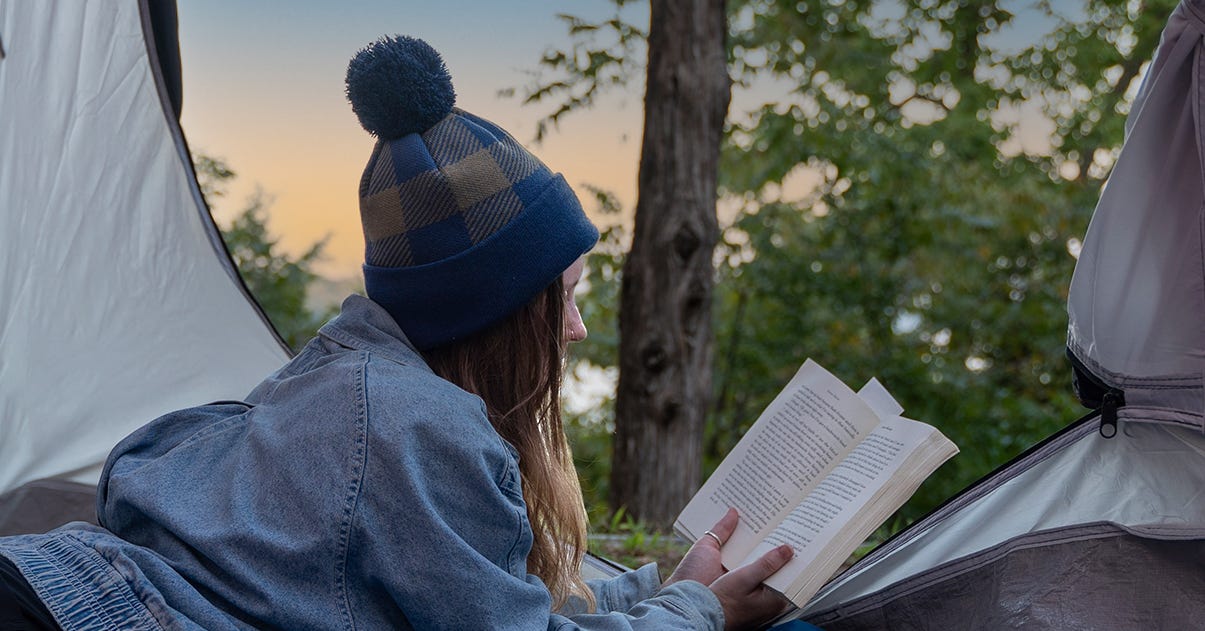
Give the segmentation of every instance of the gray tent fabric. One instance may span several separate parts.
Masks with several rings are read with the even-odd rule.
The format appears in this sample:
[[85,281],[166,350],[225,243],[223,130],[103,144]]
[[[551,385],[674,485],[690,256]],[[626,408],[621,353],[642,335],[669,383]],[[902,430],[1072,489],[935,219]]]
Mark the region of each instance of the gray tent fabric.
[[1129,115],[1126,140],[1096,209],[1077,262],[1070,291],[1068,349],[1090,387],[1104,393],[1102,410],[1073,424],[985,478],[863,559],[831,582],[805,609],[804,618],[827,629],[1079,629],[1200,628],[1205,620],[1205,340],[1205,175],[1204,160],[1205,0],[1183,0],[1171,16]]
[[[810,604],[805,618],[828,629],[1088,628],[1093,629],[1136,628],[1116,625],[1115,611],[1151,611],[1146,604],[1163,601],[1166,590],[1179,588],[1148,582],[1143,589],[1132,589],[1131,578],[1151,573],[1177,576],[1201,572],[1200,546],[1205,539],[1205,501],[1198,490],[1205,487],[1204,442],[1199,431],[1157,423],[1127,423],[1115,439],[1101,437],[1098,418],[1090,415],[991,475],[862,560],[837,579]],[[1117,533],[1163,550],[1180,546],[1183,552],[1145,559],[1116,559],[1050,583],[1013,557],[1022,553],[1036,559],[1095,555],[1093,539]],[[916,620],[901,626],[885,625],[873,609],[905,610],[928,611],[929,627]],[[1205,618],[1205,599],[1182,602],[1166,616]],[[1078,603],[1092,600],[1100,591],[1111,594],[1109,608],[1096,611],[1076,608]],[[1018,620],[1017,626],[975,626],[970,620]],[[1061,622],[1042,627],[1044,618],[1053,616],[1061,601],[1067,605]],[[1043,603],[1044,612],[1027,611],[1024,602]],[[1055,603],[1047,602],[1045,593],[1061,593]],[[1104,528],[1104,535],[1087,527]]]
[[[1202,624],[1199,607],[1188,605],[1205,594],[1205,540],[1160,540],[1132,534],[1112,523],[1091,523],[1024,535],[938,567],[811,620],[828,631],[955,629],[1020,629],[1043,631],[1162,628],[1167,629],[1194,629]],[[1105,584],[1099,578],[1113,577]]]
[[174,27],[174,11],[150,12],[150,0],[95,0],[65,3],[0,0],[0,113],[0,255],[0,494],[33,480],[51,478],[94,484],[107,453],[120,439],[146,421],[172,409],[245,395],[260,378],[286,361],[289,353],[243,288],[201,196],[160,63],[173,55],[160,55],[156,46],[172,46],[174,33],[152,36],[154,22]]
[[1203,159],[1201,63],[1205,55],[1201,40],[1205,27],[1205,2],[1185,0],[1172,15],[1128,119],[1126,142],[1096,208],[1072,280],[1069,301],[1069,348],[1104,384],[1125,390],[1127,406],[1180,410],[1199,420],[1205,409],[1202,382],[1205,377],[1205,264],[1202,239]]
[[13,490],[0,494],[0,537],[14,535],[40,533],[70,522],[81,521],[96,524],[96,489],[94,485],[55,479],[47,479],[28,482]]

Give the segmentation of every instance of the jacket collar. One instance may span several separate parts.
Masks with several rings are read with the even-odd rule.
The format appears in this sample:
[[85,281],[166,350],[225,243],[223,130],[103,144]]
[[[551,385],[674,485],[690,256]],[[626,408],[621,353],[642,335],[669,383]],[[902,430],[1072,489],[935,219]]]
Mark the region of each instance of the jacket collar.
[[400,364],[426,366],[425,362],[399,326],[384,308],[364,296],[353,294],[346,298],[342,304],[340,314],[321,328],[317,334],[352,349],[369,351]]

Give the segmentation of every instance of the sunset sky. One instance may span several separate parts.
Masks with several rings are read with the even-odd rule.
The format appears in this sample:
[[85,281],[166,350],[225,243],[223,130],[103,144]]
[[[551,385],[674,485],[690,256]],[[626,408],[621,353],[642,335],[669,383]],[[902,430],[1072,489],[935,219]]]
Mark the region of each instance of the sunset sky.
[[424,38],[443,55],[458,91],[457,105],[502,125],[583,194],[583,182],[614,190],[628,206],[634,202],[641,111],[639,92],[607,99],[600,107],[570,117],[541,146],[532,143],[538,118],[550,110],[545,105],[521,106],[518,99],[498,98],[498,90],[531,82],[528,75],[546,48],[567,43],[566,27],[554,17],[557,10],[592,17],[609,16],[606,2],[516,3],[446,0],[438,3],[383,1],[344,3],[309,1],[249,3],[226,0],[179,0],[179,20],[184,83],[183,128],[193,151],[223,158],[239,176],[227,196],[216,203],[215,214],[221,224],[241,208],[256,186],[273,197],[270,227],[294,253],[330,233],[329,258],[319,271],[337,277],[358,275],[363,252],[356,188],[374,140],[360,128],[343,94],[347,61],[359,48],[382,35],[400,33]]
[[[596,108],[572,115],[541,146],[532,144],[538,118],[550,111],[550,105],[521,106],[518,99],[499,98],[498,90],[526,85],[543,51],[568,44],[567,28],[554,14],[564,12],[595,19],[611,15],[610,3],[602,0],[576,0],[557,3],[531,2],[357,0],[351,4],[312,0],[246,3],[233,0],[179,0],[179,22],[184,84],[183,128],[193,151],[223,158],[238,176],[227,196],[215,203],[215,217],[224,225],[257,187],[272,197],[270,226],[287,250],[297,253],[329,233],[328,257],[318,270],[336,279],[357,276],[364,251],[355,188],[374,141],[359,126],[344,97],[343,85],[347,61],[362,46],[382,35],[400,33],[424,38],[442,53],[453,78],[460,107],[499,123],[569,181],[581,196],[587,183],[614,191],[629,210],[634,205],[640,137],[642,85],[603,100]],[[1045,25],[1030,1],[1007,3],[1018,17],[1000,40],[1037,38]],[[757,95],[737,93],[731,113],[758,102]],[[647,4],[638,3],[624,14],[632,21],[647,20]],[[1033,127],[1030,143],[1039,142],[1044,132],[1040,123]],[[1079,2],[1056,0],[1056,5],[1079,6]]]

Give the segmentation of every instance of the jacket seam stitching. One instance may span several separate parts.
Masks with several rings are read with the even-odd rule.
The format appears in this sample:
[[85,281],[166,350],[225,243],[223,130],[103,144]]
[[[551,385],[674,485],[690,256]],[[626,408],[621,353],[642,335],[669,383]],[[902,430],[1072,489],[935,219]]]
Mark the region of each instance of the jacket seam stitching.
[[353,375],[354,398],[357,427],[352,475],[347,488],[347,496],[339,531],[338,548],[340,552],[336,565],[336,588],[338,593],[339,605],[345,621],[347,629],[356,629],[347,584],[346,575],[350,549],[351,527],[362,489],[367,457],[367,447],[366,440],[367,426],[366,367],[370,359],[370,354],[365,351],[360,351],[361,360]]
[[[255,406],[243,403],[246,408],[244,411],[238,414],[232,415],[203,427],[177,444],[173,449],[179,449],[207,439],[214,435],[225,431],[231,427],[249,422],[249,417]],[[214,405],[210,403],[208,407]]]
[[[523,515],[517,506],[513,509],[515,528],[515,535],[507,555],[507,571],[512,573],[517,569],[516,554],[519,544],[523,537],[523,520],[525,515]],[[503,450],[506,455],[506,468],[503,474],[504,480],[509,480],[511,470],[515,464],[509,452],[503,446]],[[504,484],[499,484],[500,489]],[[504,496],[508,495],[504,491]],[[522,497],[521,490],[520,497]]]
[[385,348],[353,334],[348,333],[336,327],[324,328],[319,334],[347,347],[362,352],[374,352],[393,363],[409,366],[414,364],[409,360],[400,353],[391,352],[391,349]]

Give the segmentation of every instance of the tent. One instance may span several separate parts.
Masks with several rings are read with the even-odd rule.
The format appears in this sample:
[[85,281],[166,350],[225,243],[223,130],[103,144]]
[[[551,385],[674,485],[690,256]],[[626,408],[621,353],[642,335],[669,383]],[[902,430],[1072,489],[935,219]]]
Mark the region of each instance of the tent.
[[148,420],[170,410],[216,400],[238,398],[287,359],[289,353],[244,287],[202,199],[179,122],[180,73],[174,1],[94,1],[66,5],[54,2],[0,2],[0,233],[6,242],[0,250],[0,494],[0,535],[42,529],[75,517],[94,518],[92,490],[108,452],[124,436]]
[[805,618],[829,631],[864,629],[1199,629],[1205,620],[1205,220],[1205,0],[1182,0],[1170,19],[1127,120],[1125,143],[1095,210],[1072,280],[1069,301],[1068,353],[1075,370],[1077,395],[1097,411],[1075,422],[975,484],[865,557],[831,582],[805,609]]

